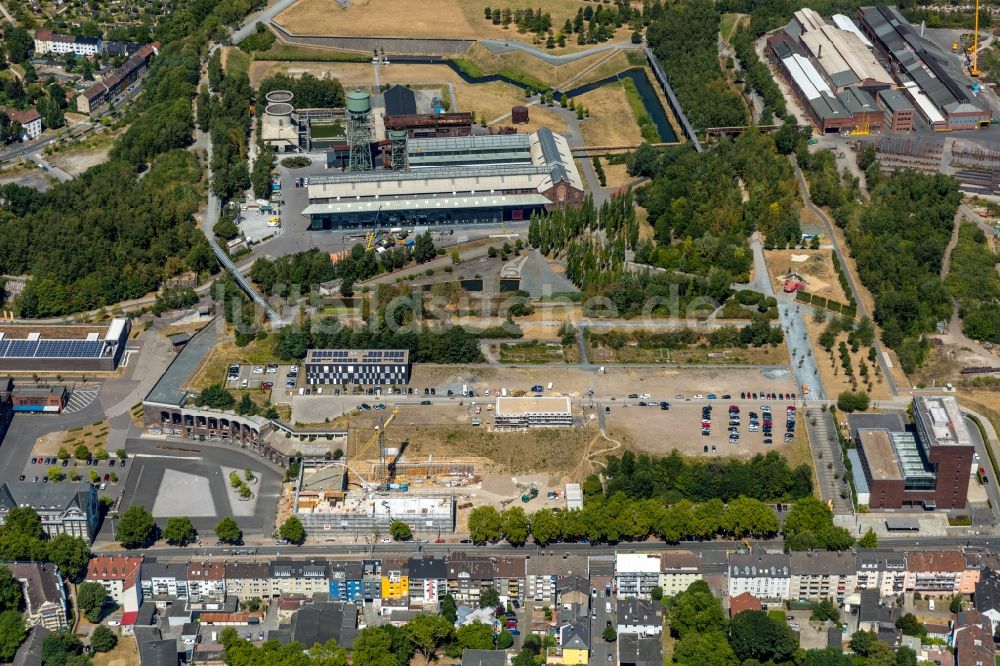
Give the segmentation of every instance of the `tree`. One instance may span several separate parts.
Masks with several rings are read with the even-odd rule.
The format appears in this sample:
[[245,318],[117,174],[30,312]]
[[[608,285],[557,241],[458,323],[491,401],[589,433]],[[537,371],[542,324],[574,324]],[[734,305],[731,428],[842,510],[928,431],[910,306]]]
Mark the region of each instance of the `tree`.
[[867,631],[858,631],[851,635],[849,643],[850,649],[857,655],[861,657],[867,657],[873,647],[878,641],[876,633]]
[[865,392],[861,391],[843,391],[838,396],[837,403],[838,409],[850,413],[856,411],[863,411],[868,409],[870,401],[869,395]]
[[39,539],[43,538],[43,532],[39,515],[33,507],[22,507],[18,506],[9,510],[3,524],[0,528],[0,536],[5,538],[12,535],[16,535]]
[[617,638],[617,633],[613,625],[607,625],[604,629],[602,633],[602,638],[607,642],[614,642]]
[[305,530],[299,518],[293,515],[288,518],[281,526],[279,530],[279,534],[281,538],[291,543],[298,545],[302,544],[305,540],[306,536]]
[[230,517],[225,517],[216,524],[214,531],[219,541],[228,544],[237,544],[242,542],[242,531],[236,520]]
[[458,646],[463,649],[478,650],[490,650],[494,649],[493,630],[491,626],[477,622],[463,626],[455,631],[455,636]]
[[500,602],[499,592],[492,586],[487,586],[482,588],[479,599],[479,604],[481,608],[493,607],[497,607]]
[[858,544],[860,548],[871,549],[878,549],[878,536],[871,527],[867,531],[859,541]]
[[23,590],[20,582],[14,579],[9,568],[4,567],[0,567],[0,612],[11,610],[19,611],[23,600]]
[[833,601],[829,599],[825,599],[813,604],[810,620],[819,622],[828,621],[839,624],[840,620],[840,613],[839,609]]
[[907,613],[896,619],[896,627],[905,635],[921,637],[925,637],[927,633],[925,626],[913,613]]
[[853,544],[853,538],[848,531],[833,524],[832,512],[824,502],[810,495],[794,502],[785,520],[784,529],[786,547],[790,550],[809,550],[813,549],[842,550],[849,549]]
[[132,505],[119,518],[117,529],[117,535],[120,542],[126,549],[138,548],[149,545],[154,539],[156,527],[154,519],[146,509],[138,505]]
[[57,454],[57,458],[60,460],[68,460],[71,456],[68,450],[64,447],[60,447]]
[[163,535],[167,542],[174,545],[185,546],[197,539],[197,532],[188,517],[172,517],[168,519]]
[[528,518],[523,508],[519,506],[515,506],[505,510],[502,515],[502,521],[501,530],[504,538],[512,545],[519,546],[525,543],[529,535],[530,525]]
[[406,541],[412,539],[412,531],[408,524],[400,520],[393,520],[390,525],[390,534],[395,541]]
[[676,644],[674,652],[674,659],[677,663],[687,666],[735,666],[739,663],[723,632],[717,630],[703,633],[699,632],[690,632]]
[[436,249],[429,229],[423,234],[417,236],[414,243],[413,256],[414,260],[418,263],[424,263],[436,257]]
[[451,638],[453,631],[451,624],[441,616],[429,615],[417,615],[417,616],[405,625],[404,631],[412,647],[424,657],[427,662],[434,660],[438,649]]
[[62,471],[62,467],[54,466],[47,469],[46,475],[50,482],[56,483],[63,480],[65,476]]
[[730,623],[729,642],[736,657],[742,661],[753,660],[763,663],[769,662],[780,663],[791,660],[798,646],[797,641],[785,622],[772,619],[764,611],[751,611],[738,613]]
[[495,648],[499,650],[506,650],[512,647],[514,641],[513,636],[509,630],[504,629],[496,636],[495,643]]
[[48,553],[48,559],[58,567],[62,573],[72,580],[80,580],[85,573],[91,554],[88,542],[80,537],[74,537],[62,532],[49,540],[47,549]]
[[453,595],[449,593],[442,598],[440,605],[440,614],[451,623],[454,624],[457,620],[457,605]]
[[663,591],[662,587],[658,586],[654,586],[650,591],[650,595],[652,600],[657,601],[661,601],[663,597]]
[[101,614],[107,595],[106,590],[102,584],[95,582],[84,582],[79,585],[77,589],[77,604],[79,609],[91,623],[96,623],[100,620]]
[[[376,666],[399,666],[400,662],[394,653],[393,646],[393,633],[394,627],[388,626],[368,626],[359,632],[352,648],[352,663]],[[412,651],[412,646],[407,645]]]
[[7,57],[10,62],[19,64],[29,59],[33,48],[33,40],[30,34],[22,27],[16,27],[10,26],[4,32],[4,42],[6,47]]
[[500,539],[502,532],[502,522],[500,513],[493,506],[485,505],[476,508],[471,511],[468,520],[468,528],[471,539],[478,544],[489,542],[494,542]]
[[951,613],[958,613],[962,612],[963,608],[963,597],[959,594],[957,594],[952,597],[949,605],[949,609]]
[[26,635],[26,627],[20,612],[11,610],[0,613],[0,660],[7,662],[12,660]]
[[82,444],[77,445],[74,451],[74,456],[79,460],[89,460],[91,456],[89,449],[86,445],[81,443]]
[[707,583],[703,581],[695,581],[684,591],[676,595],[668,612],[670,628],[673,634],[678,638],[682,639],[690,633],[698,633],[703,634],[725,631],[726,622],[720,601],[712,593]]
[[96,627],[91,635],[90,646],[97,652],[109,652],[114,649],[118,641],[117,637],[111,629],[104,625],[100,625]]
[[553,512],[548,509],[542,509],[532,514],[530,527],[532,536],[536,543],[543,546],[556,539],[560,536],[560,526],[557,518]]

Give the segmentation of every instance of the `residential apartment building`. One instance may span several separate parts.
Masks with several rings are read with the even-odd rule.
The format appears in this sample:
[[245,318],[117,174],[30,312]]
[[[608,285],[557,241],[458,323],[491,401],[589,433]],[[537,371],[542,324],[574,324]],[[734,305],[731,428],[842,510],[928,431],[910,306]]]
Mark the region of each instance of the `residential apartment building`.
[[646,637],[636,634],[624,634],[618,638],[618,666],[662,666],[664,662],[662,640],[658,637]]
[[503,603],[516,599],[523,600],[526,586],[526,559],[522,557],[498,557],[492,558],[494,569],[494,585]]
[[980,569],[967,570],[963,556],[960,551],[941,551],[928,550],[907,552],[907,568],[904,589],[908,592],[918,592],[924,595],[972,594],[980,576]]
[[201,610],[217,610],[226,599],[226,569],[223,563],[214,562],[212,563],[192,563],[188,565],[187,575],[189,602],[201,606]]
[[140,579],[144,561],[142,557],[113,556],[97,556],[90,559],[85,577],[85,582],[96,582],[101,584],[105,587],[108,596],[118,605],[124,607],[126,611],[138,611],[142,597]]
[[12,508],[29,506],[35,509],[41,519],[42,529],[49,538],[63,533],[82,538],[90,543],[95,535],[99,516],[98,500],[95,486],[88,483],[68,483],[49,484],[25,482],[9,482],[0,487],[0,524],[5,520],[7,514]]
[[570,622],[562,625],[559,630],[557,647],[548,648],[546,656],[546,664],[576,665],[581,666],[589,663],[589,655],[590,633],[588,625],[581,622]]
[[856,575],[856,586],[862,590],[878,590],[881,596],[896,596],[903,592],[906,579],[906,553],[884,550],[859,550],[857,554],[858,564]]
[[804,601],[816,601],[827,599],[842,603],[847,595],[856,589],[858,563],[857,556],[851,551],[811,551],[809,552],[791,552],[790,560],[789,598]]
[[137,51],[120,67],[114,70],[102,80],[89,87],[76,98],[78,112],[90,115],[95,113],[99,108],[108,103],[126,91],[127,87],[141,78],[147,70],[152,57],[158,52],[158,43],[145,45]]
[[271,585],[271,575],[269,563],[264,562],[225,562],[225,588],[228,594],[232,595],[241,600],[256,598],[264,600],[268,599],[272,596]]
[[72,53],[80,57],[97,56],[102,50],[102,38],[91,38],[73,35],[54,33],[51,29],[44,28],[36,31],[34,37],[34,51],[36,55],[44,55],[49,53],[60,54]]
[[435,606],[448,591],[448,566],[445,560],[439,556],[429,558],[411,558],[407,565],[409,581],[409,598],[411,606],[425,607],[430,606]]
[[639,599],[624,599],[617,602],[617,631],[618,635],[627,634],[638,634],[646,636],[659,636],[662,632],[664,606],[658,601]]
[[447,592],[453,596],[457,604],[464,604],[477,607],[482,588],[496,586],[496,569],[494,564],[490,559],[462,556],[461,559],[449,559],[447,563]]
[[615,565],[615,577],[616,591],[618,599],[631,598],[648,598],[653,588],[659,586],[661,564],[659,555],[624,553],[616,554]]
[[981,577],[975,586],[974,603],[975,609],[980,613],[990,622],[993,634],[997,634],[997,629],[1000,628],[1000,574],[993,570],[987,569],[982,572]]
[[575,574],[558,578],[556,584],[557,604],[562,607],[570,607],[575,606],[585,608],[589,607],[591,595],[591,583],[588,578]]
[[21,126],[21,141],[28,141],[36,138],[43,132],[42,119],[38,111],[34,108],[23,110],[0,108],[11,120],[18,122]]
[[58,568],[51,564],[28,562],[2,563],[11,573],[14,579],[22,584],[27,623],[33,627],[38,626],[54,632],[67,627],[67,602],[64,584]]
[[329,594],[329,580],[327,572],[327,563],[323,560],[297,561],[286,560],[277,560],[270,563],[271,589],[273,596],[301,595],[309,597],[315,594]]
[[409,574],[407,566],[409,560],[396,558],[382,560],[381,579],[381,598],[383,607],[394,607],[407,608],[409,604]]
[[790,557],[783,553],[770,553],[758,548],[748,552],[737,552],[729,554],[728,573],[728,594],[731,598],[746,592],[763,601],[784,600],[789,598],[790,584]]
[[141,584],[143,598],[151,600],[161,607],[176,601],[186,601],[188,597],[187,565],[180,563],[165,563],[153,561],[146,561],[143,565]]
[[560,576],[565,575],[578,574],[582,576],[588,576],[588,563],[587,558],[577,555],[544,552],[533,556],[526,561],[526,600],[537,602],[543,605],[554,605],[556,598],[556,582]]
[[659,581],[664,596],[675,596],[679,593],[685,591],[694,581],[702,579],[702,559],[700,554],[685,552],[666,552],[660,555],[661,563]]

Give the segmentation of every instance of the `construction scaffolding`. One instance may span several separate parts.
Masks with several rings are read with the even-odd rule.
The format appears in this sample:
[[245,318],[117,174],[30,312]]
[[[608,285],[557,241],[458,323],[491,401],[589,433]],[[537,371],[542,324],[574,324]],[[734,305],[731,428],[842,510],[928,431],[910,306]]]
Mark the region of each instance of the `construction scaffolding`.
[[313,534],[329,533],[360,534],[387,533],[392,522],[399,520],[405,522],[413,532],[453,532],[455,527],[455,501],[453,493],[439,492],[410,492],[359,491],[347,493],[333,492],[303,494],[297,500],[295,513],[307,531]]

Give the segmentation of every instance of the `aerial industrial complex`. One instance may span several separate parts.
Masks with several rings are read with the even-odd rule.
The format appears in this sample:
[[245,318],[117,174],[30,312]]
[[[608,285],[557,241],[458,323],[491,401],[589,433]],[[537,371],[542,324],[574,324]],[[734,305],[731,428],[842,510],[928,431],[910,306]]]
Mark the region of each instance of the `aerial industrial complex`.
[[122,359],[131,328],[131,318],[115,318],[107,328],[88,326],[61,327],[57,326],[40,328],[25,326],[0,325],[0,371],[17,372],[36,372],[41,371],[64,372],[104,372],[116,370]]
[[857,25],[846,15],[834,15],[834,25],[827,24],[817,12],[807,8],[799,9],[784,30],[769,36],[767,40],[770,57],[817,128],[824,133],[851,132],[863,135],[888,129],[893,132],[911,131],[914,111],[935,131],[969,130],[989,125],[992,114],[987,103],[977,98],[973,84],[956,66],[954,61],[904,19],[895,8],[879,5],[859,9]]

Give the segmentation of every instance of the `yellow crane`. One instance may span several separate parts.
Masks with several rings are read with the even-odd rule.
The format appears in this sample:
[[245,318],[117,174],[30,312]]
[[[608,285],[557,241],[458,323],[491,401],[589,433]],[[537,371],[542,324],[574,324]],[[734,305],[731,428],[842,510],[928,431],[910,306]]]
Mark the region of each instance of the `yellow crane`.
[[851,131],[850,134],[853,136],[868,136],[870,133],[870,122],[866,119],[863,125]]
[[380,215],[381,214],[382,206],[380,206],[377,212],[376,217],[373,223],[373,228],[367,236],[366,245],[366,251],[373,251],[375,244],[376,233],[375,229],[377,226]]
[[973,77],[977,77],[981,74],[978,69],[979,17],[979,0],[976,0],[975,5],[974,30],[973,37],[973,42],[970,67],[969,73]]

